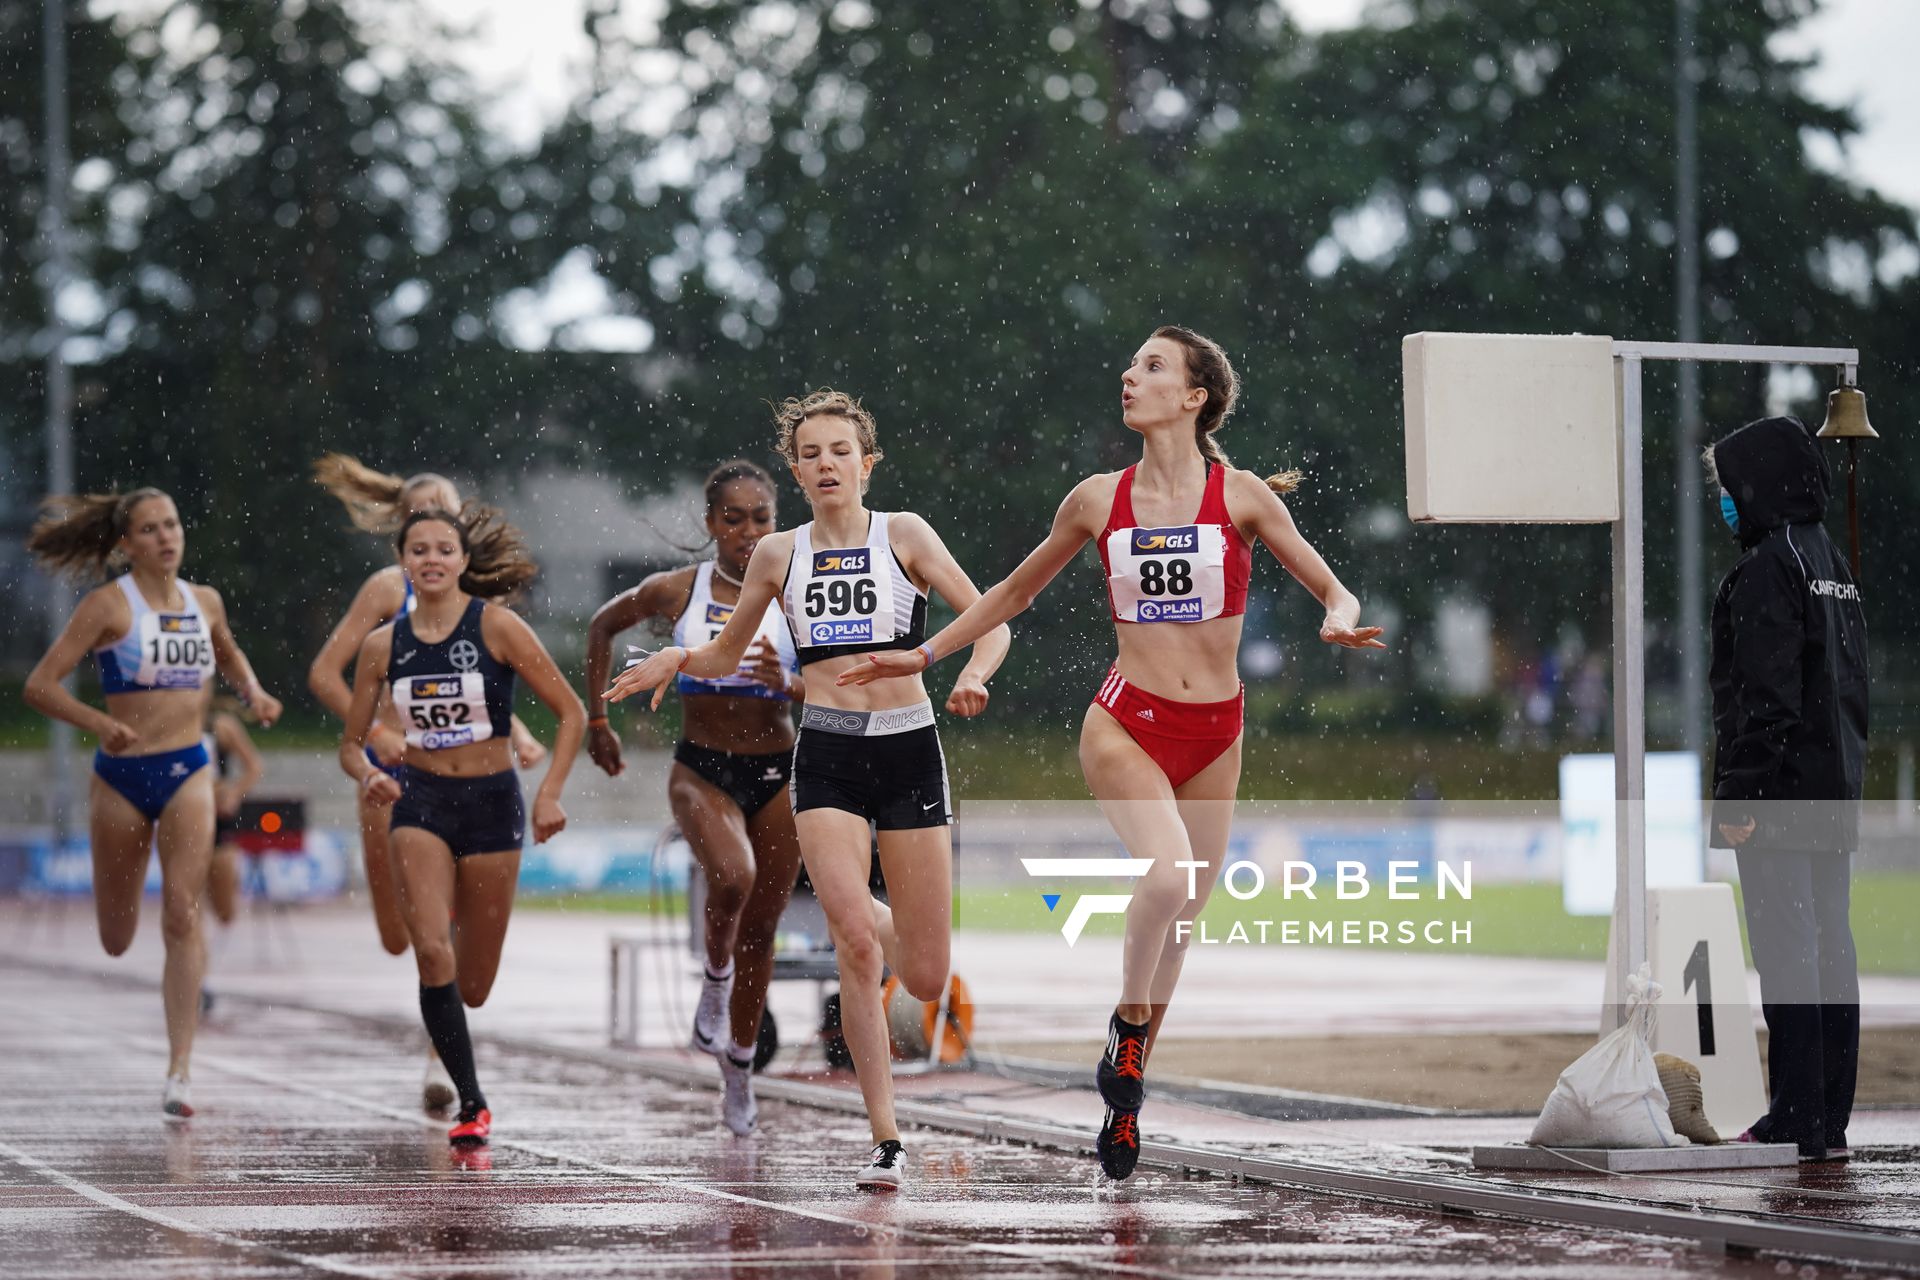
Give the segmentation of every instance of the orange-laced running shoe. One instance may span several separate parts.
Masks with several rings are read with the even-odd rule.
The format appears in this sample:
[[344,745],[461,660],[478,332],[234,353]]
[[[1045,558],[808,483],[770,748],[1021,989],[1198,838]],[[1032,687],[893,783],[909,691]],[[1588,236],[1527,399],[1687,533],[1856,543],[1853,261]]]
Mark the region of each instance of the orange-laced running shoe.
[[449,1142],[458,1145],[479,1145],[487,1142],[490,1134],[491,1118],[490,1110],[482,1107],[469,1118],[463,1118],[449,1130]]
[[1108,1107],[1121,1111],[1138,1111],[1143,1103],[1145,1090],[1143,1069],[1146,1050],[1147,1028],[1122,1022],[1117,1013],[1110,1018],[1109,1036],[1105,1052],[1096,1069],[1096,1080],[1103,1099]]
[[1120,1111],[1109,1108],[1097,1139],[1096,1147],[1103,1171],[1110,1179],[1123,1180],[1130,1176],[1139,1160],[1140,1146],[1137,1112]]

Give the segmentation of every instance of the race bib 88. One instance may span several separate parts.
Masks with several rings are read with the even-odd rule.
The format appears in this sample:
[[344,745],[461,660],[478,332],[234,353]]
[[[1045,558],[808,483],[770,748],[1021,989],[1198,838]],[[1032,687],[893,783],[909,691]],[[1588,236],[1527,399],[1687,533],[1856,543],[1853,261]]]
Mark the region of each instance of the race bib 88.
[[1109,585],[1117,619],[1136,623],[1197,622],[1221,616],[1225,605],[1226,542],[1220,526],[1212,524],[1154,528],[1122,528],[1109,533],[1106,549],[1110,570]]

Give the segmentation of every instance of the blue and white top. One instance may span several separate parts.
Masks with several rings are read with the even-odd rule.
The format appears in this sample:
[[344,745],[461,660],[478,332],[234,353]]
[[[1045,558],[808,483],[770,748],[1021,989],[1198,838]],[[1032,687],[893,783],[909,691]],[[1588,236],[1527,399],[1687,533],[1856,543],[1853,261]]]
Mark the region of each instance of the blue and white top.
[[[712,596],[713,561],[698,565],[689,601],[673,626],[673,644],[689,649],[718,637],[733,615],[736,606],[716,601]],[[787,699],[785,689],[775,689],[749,677],[744,664],[735,674],[713,678],[698,678],[682,674],[676,678],[676,689],[683,695],[714,695]],[[784,670],[797,674],[799,667],[793,636],[776,602],[771,602],[762,616],[749,647],[763,639],[772,641]]]
[[389,623],[400,617],[411,615],[417,608],[418,601],[410,577],[403,569],[402,574],[404,591],[402,604],[397,612],[385,620],[382,624]]
[[129,572],[115,580],[129,604],[134,622],[124,638],[95,650],[103,692],[109,695],[153,691],[199,691],[208,683],[216,666],[209,624],[192,587],[183,581],[178,584],[186,605],[182,610],[157,610],[148,604]]

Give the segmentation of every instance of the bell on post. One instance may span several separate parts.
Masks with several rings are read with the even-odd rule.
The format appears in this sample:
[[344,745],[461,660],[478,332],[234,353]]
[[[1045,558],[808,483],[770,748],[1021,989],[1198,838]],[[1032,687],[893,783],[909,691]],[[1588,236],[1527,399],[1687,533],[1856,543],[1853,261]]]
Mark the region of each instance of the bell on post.
[[1878,439],[1878,434],[1868,420],[1864,393],[1856,386],[1841,386],[1829,394],[1825,421],[1817,434],[1820,439]]

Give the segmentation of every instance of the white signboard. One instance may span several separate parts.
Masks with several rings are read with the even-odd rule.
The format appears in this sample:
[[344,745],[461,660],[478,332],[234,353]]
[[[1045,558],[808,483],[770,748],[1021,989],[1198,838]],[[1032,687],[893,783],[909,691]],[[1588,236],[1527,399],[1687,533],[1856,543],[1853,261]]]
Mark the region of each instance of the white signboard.
[[[1560,765],[1560,807],[1563,836],[1563,905],[1571,915],[1611,915],[1614,906],[1616,854],[1614,759],[1610,753],[1563,756]],[[1703,882],[1705,837],[1699,759],[1691,752],[1648,753],[1646,756],[1646,870],[1648,887],[1696,885]]]
[[1425,333],[1403,338],[1403,393],[1409,517],[1418,522],[1606,523],[1619,519],[1617,400],[1611,339],[1605,336]]

